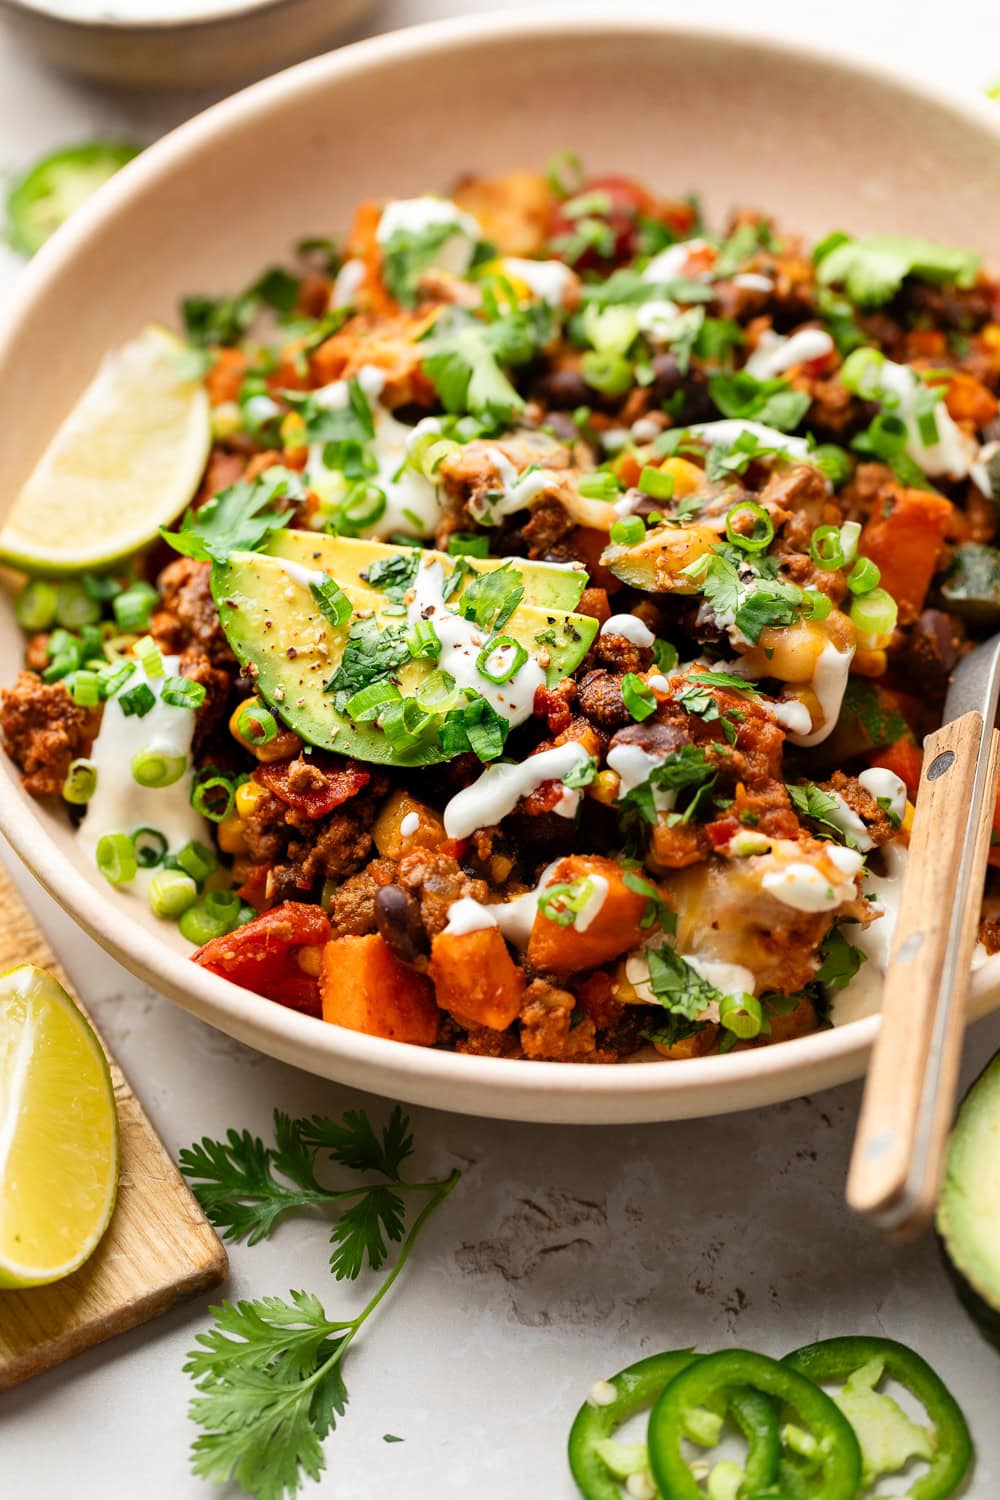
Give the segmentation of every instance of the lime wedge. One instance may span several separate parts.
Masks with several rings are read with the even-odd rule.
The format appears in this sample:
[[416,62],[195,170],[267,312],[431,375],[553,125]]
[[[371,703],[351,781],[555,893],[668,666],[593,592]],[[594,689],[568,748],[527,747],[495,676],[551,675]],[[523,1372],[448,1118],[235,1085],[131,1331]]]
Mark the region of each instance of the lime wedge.
[[210,405],[203,384],[185,375],[180,357],[185,345],[166,329],[151,325],[136,339],[109,355],[58,431],[15,500],[0,534],[0,560],[29,572],[60,573],[103,567],[155,540],[159,526],[173,521],[190,501],[202,478],[211,443]]
[[115,1203],[118,1173],[118,1121],[112,1081],[105,1056],[92,1027],[59,984],[44,970],[25,964],[0,976],[0,1288],[31,1287],[54,1281],[75,1271],[94,1250],[108,1226]]

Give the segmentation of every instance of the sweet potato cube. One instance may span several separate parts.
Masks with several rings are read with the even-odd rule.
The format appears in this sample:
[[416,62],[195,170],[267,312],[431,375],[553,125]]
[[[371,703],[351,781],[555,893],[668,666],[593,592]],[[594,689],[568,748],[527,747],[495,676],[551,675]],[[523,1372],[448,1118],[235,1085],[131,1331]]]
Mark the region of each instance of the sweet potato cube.
[[519,1014],[525,985],[525,976],[511,958],[500,930],[496,926],[463,933],[440,932],[433,940],[429,971],[435,986],[438,1005],[449,1012],[462,1024],[488,1027],[497,1030],[505,1030]]
[[379,934],[348,936],[329,941],[324,948],[320,976],[320,988],[324,1021],[367,1034],[419,1045],[431,1045],[437,1040],[440,1017],[430,980],[401,964]]
[[549,880],[549,885],[574,885],[592,877],[599,891],[601,881],[606,882],[606,892],[596,912],[588,916],[581,912],[586,924],[582,930],[573,922],[562,923],[547,916],[540,906],[530,934],[528,957],[533,968],[539,971],[562,975],[598,966],[637,946],[645,935],[639,925],[645,909],[646,898],[625,886],[623,869],[616,861],[596,856],[571,855],[559,861]]

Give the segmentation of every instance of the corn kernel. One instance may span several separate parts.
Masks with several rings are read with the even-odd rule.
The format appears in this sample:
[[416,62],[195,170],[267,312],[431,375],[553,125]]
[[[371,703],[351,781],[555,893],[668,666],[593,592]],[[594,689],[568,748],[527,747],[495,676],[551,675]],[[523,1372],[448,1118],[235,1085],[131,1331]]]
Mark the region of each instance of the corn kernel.
[[237,812],[241,818],[246,819],[251,817],[258,803],[265,794],[265,789],[258,783],[251,779],[243,783],[236,789],[235,802]]
[[323,953],[323,946],[319,944],[305,945],[297,951],[296,961],[299,968],[302,972],[312,977],[318,977],[320,973]]
[[907,836],[911,836],[913,822],[915,814],[915,808],[914,804],[911,800],[907,799],[901,825],[901,829]]
[[604,770],[597,774],[587,788],[588,795],[604,805],[611,806],[617,801],[620,788],[620,779],[617,773],[611,770]]
[[884,649],[862,647],[858,649],[851,664],[851,670],[853,674],[871,678],[881,678],[887,670],[887,656]]
[[231,813],[217,825],[217,838],[219,846],[224,853],[235,855],[243,854],[248,852],[244,836],[245,822],[237,814]]
[[240,432],[242,425],[242,415],[236,401],[225,401],[213,407],[211,416],[212,432],[213,438],[217,441],[223,442],[233,437]]

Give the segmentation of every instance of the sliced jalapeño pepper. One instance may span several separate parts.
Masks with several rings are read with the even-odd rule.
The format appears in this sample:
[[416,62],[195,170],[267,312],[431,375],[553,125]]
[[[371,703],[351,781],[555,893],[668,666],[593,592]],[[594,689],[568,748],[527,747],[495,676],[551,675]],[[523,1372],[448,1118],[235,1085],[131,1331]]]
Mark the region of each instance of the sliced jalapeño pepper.
[[[840,1337],[805,1346],[787,1355],[782,1363],[817,1384],[849,1382],[841,1398],[861,1441],[866,1481],[874,1481],[878,1474],[897,1472],[911,1456],[926,1458],[928,1471],[908,1486],[908,1500],[948,1500],[960,1486],[972,1460],[973,1448],[968,1426],[955,1400],[933,1369],[915,1352],[896,1341],[871,1337]],[[874,1390],[883,1373],[891,1377],[923,1405],[934,1432],[927,1434],[910,1421],[891,1398]],[[926,1436],[926,1447],[907,1442],[910,1436]],[[903,1446],[893,1439],[897,1430],[901,1434]]]
[[652,1406],[669,1382],[700,1357],[692,1349],[665,1352],[636,1362],[595,1387],[575,1418],[569,1435],[568,1454],[571,1473],[584,1500],[621,1500],[621,1487],[600,1454],[599,1445],[610,1438],[629,1417]]
[[[809,1491],[809,1500],[856,1500],[862,1469],[860,1449],[853,1428],[832,1400],[816,1385],[788,1365],[748,1351],[736,1349],[706,1356],[673,1379],[657,1402],[650,1417],[648,1438],[650,1467],[660,1491],[672,1500],[704,1500],[704,1494],[684,1457],[683,1444],[693,1410],[715,1403],[723,1392],[744,1386],[792,1409],[815,1441],[815,1467]],[[750,1441],[742,1490],[749,1495],[769,1489],[777,1475],[778,1449]]]
[[7,199],[7,237],[14,248],[24,255],[32,256],[75,210],[141,149],[136,145],[100,141],[70,147],[51,153],[31,167],[10,189]]

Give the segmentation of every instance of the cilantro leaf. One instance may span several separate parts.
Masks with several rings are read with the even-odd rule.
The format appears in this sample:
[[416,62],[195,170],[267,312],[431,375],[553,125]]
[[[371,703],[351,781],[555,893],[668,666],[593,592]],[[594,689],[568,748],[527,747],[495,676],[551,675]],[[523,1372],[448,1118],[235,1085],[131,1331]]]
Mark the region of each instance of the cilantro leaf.
[[657,792],[675,792],[694,791],[694,797],[690,800],[685,820],[692,815],[700,797],[710,791],[717,778],[717,773],[701,746],[685,745],[668,754],[660,764],[652,769],[648,778],[628,792],[620,801],[620,807],[633,810],[647,823],[655,825],[658,820]]
[[339,1123],[317,1115],[300,1122],[302,1139],[310,1145],[329,1152],[332,1160],[354,1170],[376,1172],[390,1179],[398,1178],[403,1162],[413,1153],[413,1140],[408,1121],[397,1104],[380,1136],[376,1134],[365,1111],[346,1111]]
[[204,295],[191,295],[183,300],[181,307],[186,336],[189,343],[200,348],[215,346],[232,346],[239,342],[250,326],[257,312],[258,298],[251,293],[212,298]]
[[371,587],[379,589],[393,602],[400,603],[412,585],[419,565],[420,555],[419,550],[414,549],[398,553],[386,558],[378,558],[369,567],[367,573],[362,575]]
[[820,949],[821,963],[815,975],[815,982],[836,990],[845,988],[866,960],[867,956],[863,951],[853,946],[838,927],[833,927],[822,942]]
[[858,239],[841,239],[819,257],[817,276],[820,286],[843,285],[850,299],[859,306],[878,306],[890,300],[900,289],[906,277],[912,276],[938,284],[967,288],[973,286],[982,258],[960,248],[943,245],[914,236],[870,236]]
[[271,1234],[281,1216],[292,1209],[313,1205],[324,1196],[308,1164],[297,1164],[297,1170],[289,1171],[284,1163],[280,1168],[296,1185],[291,1188],[274,1177],[275,1153],[247,1131],[239,1133],[230,1129],[224,1142],[206,1138],[179,1152],[179,1163],[183,1172],[192,1182],[195,1196],[208,1217],[222,1232],[225,1240],[245,1241],[252,1245]]
[[425,337],[428,351],[423,363],[424,372],[434,385],[447,411],[471,414],[479,418],[509,425],[524,408],[524,401],[500,366],[517,366],[529,362],[552,334],[551,312],[537,303],[486,323],[455,308],[438,318]]
[[710,376],[708,384],[709,396],[725,417],[758,421],[780,431],[790,431],[797,427],[811,404],[811,397],[805,392],[793,390],[787,381],[779,378],[759,380],[744,370],[728,373],[721,372]]
[[692,1021],[713,1002],[718,1002],[722,997],[719,991],[699,974],[675,949],[664,943],[658,948],[649,948],[645,950],[649,967],[649,982],[651,990],[664,1009]]
[[825,836],[846,844],[852,848],[857,848],[857,842],[850,832],[843,827],[843,808],[838,797],[811,782],[798,785],[787,784],[786,789],[794,807],[803,816],[820,825]]
[[290,511],[270,508],[277,499],[298,498],[301,492],[301,477],[292,471],[275,465],[251,481],[242,481],[221,491],[197,510],[189,507],[177,533],[160,527],[160,534],[177,552],[198,560],[224,563],[233,551],[253,551],[262,548],[272,533],[288,526]]
[[422,274],[437,263],[438,253],[447,241],[458,235],[465,237],[466,232],[462,224],[454,221],[443,221],[429,224],[419,230],[396,229],[382,246],[383,263],[382,276],[386,286],[396,300],[408,307],[415,307],[417,300],[418,283]]
[[349,698],[362,688],[389,678],[410,659],[410,649],[405,638],[405,627],[386,626],[373,615],[356,621],[350,626],[341,661],[323,690],[333,694],[334,707],[342,713]]
[[581,788],[592,783],[597,773],[598,766],[597,759],[593,756],[588,756],[573,767],[561,778],[564,786],[570,789],[576,789]]
[[732,555],[736,550],[720,546],[682,571],[701,580],[704,597],[720,621],[733,624],[751,643],[757,644],[764,628],[785,626],[795,622],[799,617],[803,596],[800,586],[781,580],[777,575],[778,560],[759,556],[753,564],[742,554]]
[[342,1213],[332,1232],[331,1241],[333,1248],[330,1264],[332,1273],[339,1279],[356,1279],[363,1268],[366,1259],[372,1270],[378,1270],[384,1263],[387,1255],[386,1238],[394,1243],[402,1238],[405,1226],[403,1199],[388,1187],[379,1186],[369,1189],[356,1203]]

